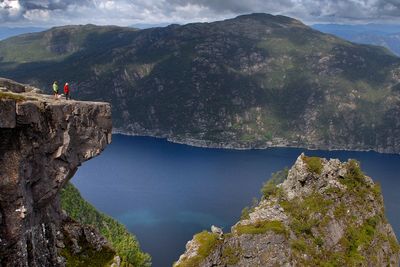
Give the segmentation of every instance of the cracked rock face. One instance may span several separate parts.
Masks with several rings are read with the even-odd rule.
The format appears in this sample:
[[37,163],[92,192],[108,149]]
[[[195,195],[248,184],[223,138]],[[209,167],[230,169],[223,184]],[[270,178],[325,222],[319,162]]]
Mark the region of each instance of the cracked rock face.
[[230,233],[226,234],[220,240],[214,233],[206,232],[195,235],[193,239],[187,243],[186,250],[173,267],[198,266],[204,267],[219,266],[288,266],[400,266],[400,247],[392,228],[385,218],[383,199],[379,188],[370,177],[364,175],[357,162],[351,160],[344,162],[334,159],[309,158],[302,154],[298,158],[293,167],[289,170],[283,183],[276,185],[274,191],[263,197],[257,206],[251,209],[250,213],[233,226]]
[[55,100],[50,96],[40,95],[37,89],[16,83],[9,80],[0,79],[1,91],[8,93],[8,97],[0,98],[0,253],[0,266],[61,266],[65,264],[65,260],[59,256],[59,251],[63,244],[61,229],[68,221],[66,217],[61,211],[58,192],[74,174],[79,166],[85,161],[99,154],[111,141],[111,109],[109,104],[103,103]]

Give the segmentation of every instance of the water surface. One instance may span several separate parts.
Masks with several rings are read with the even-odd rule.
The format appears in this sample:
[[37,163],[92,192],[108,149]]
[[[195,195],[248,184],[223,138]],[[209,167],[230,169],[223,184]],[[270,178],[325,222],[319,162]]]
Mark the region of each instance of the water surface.
[[130,231],[136,234],[144,251],[150,253],[153,259],[153,266],[158,267],[170,266],[184,251],[186,242],[196,233],[205,229],[209,229],[212,224],[222,227],[227,231],[239,219],[242,208],[250,204],[254,197],[259,197],[262,184],[270,177],[271,173],[293,164],[300,153],[344,160],[354,158],[361,161],[364,172],[382,185],[387,214],[396,234],[400,237],[400,214],[397,209],[400,202],[400,156],[370,152],[324,151],[309,151],[302,149],[285,148],[239,151],[233,150],[197,148],[184,145],[170,143],[164,140],[146,137],[135,137],[114,135],[112,144],[98,157],[84,164],[73,179],[73,183],[78,187],[84,197],[98,209],[125,224]]

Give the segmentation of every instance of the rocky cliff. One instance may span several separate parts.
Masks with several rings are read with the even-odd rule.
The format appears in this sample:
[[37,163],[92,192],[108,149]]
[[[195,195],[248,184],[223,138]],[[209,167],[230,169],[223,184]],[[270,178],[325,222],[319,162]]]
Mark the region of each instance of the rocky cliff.
[[220,236],[214,227],[214,234],[206,231],[196,235],[187,243],[186,251],[175,264],[174,267],[197,266],[387,266],[398,267],[400,262],[400,248],[392,228],[385,218],[383,200],[379,186],[363,173],[356,161],[341,162],[335,158],[329,160],[301,155],[291,169],[283,175],[284,182],[277,185],[272,181],[265,184],[262,191],[264,195],[258,206],[243,214],[241,220],[231,228],[231,232]]
[[41,95],[37,89],[0,78],[0,266],[64,266],[66,261],[61,252],[74,254],[83,253],[110,261],[112,261],[115,253],[108,243],[94,228],[77,223],[61,211],[59,200],[59,192],[83,162],[99,154],[111,140],[111,109],[109,104],[103,103],[54,100],[52,96]]

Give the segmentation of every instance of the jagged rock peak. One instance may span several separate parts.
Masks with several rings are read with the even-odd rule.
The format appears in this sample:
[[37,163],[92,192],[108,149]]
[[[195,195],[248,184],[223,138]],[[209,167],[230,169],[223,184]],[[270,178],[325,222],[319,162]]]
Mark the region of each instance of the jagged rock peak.
[[0,266],[65,266],[65,258],[60,256],[61,251],[70,243],[77,245],[78,239],[94,250],[108,252],[112,251],[104,238],[99,235],[96,230],[89,227],[80,226],[67,217],[61,210],[59,202],[59,191],[74,174],[80,164],[99,154],[111,141],[111,109],[108,103],[87,102],[59,99],[55,99],[51,96],[40,94],[41,90],[5,79],[0,79]]
[[289,171],[277,173],[285,180],[279,184],[271,182],[266,183],[263,188],[263,196],[258,205],[242,215],[241,220],[233,226],[230,233],[224,235],[222,241],[217,234],[205,231],[196,235],[186,246],[186,251],[174,265],[175,267],[194,266],[383,266],[400,266],[400,248],[392,228],[385,218],[383,199],[378,185],[362,172],[358,162],[353,159],[343,163],[337,159],[323,159],[316,157],[308,157],[302,153]]

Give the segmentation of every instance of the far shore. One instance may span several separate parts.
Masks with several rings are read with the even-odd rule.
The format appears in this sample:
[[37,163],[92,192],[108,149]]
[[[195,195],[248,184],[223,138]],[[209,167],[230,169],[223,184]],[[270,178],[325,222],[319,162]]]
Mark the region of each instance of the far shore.
[[400,153],[396,153],[391,151],[386,151],[383,149],[363,149],[355,148],[325,147],[327,146],[318,147],[303,145],[291,145],[286,142],[265,144],[264,145],[240,144],[236,142],[218,143],[213,142],[209,140],[200,140],[191,138],[187,138],[171,137],[167,135],[159,135],[151,133],[146,133],[146,134],[130,132],[119,129],[113,129],[113,134],[118,134],[127,136],[148,137],[156,138],[165,140],[172,143],[202,148],[222,149],[241,150],[263,150],[271,148],[293,148],[311,150],[337,151],[360,152],[373,152],[381,154],[388,154],[399,155]]

